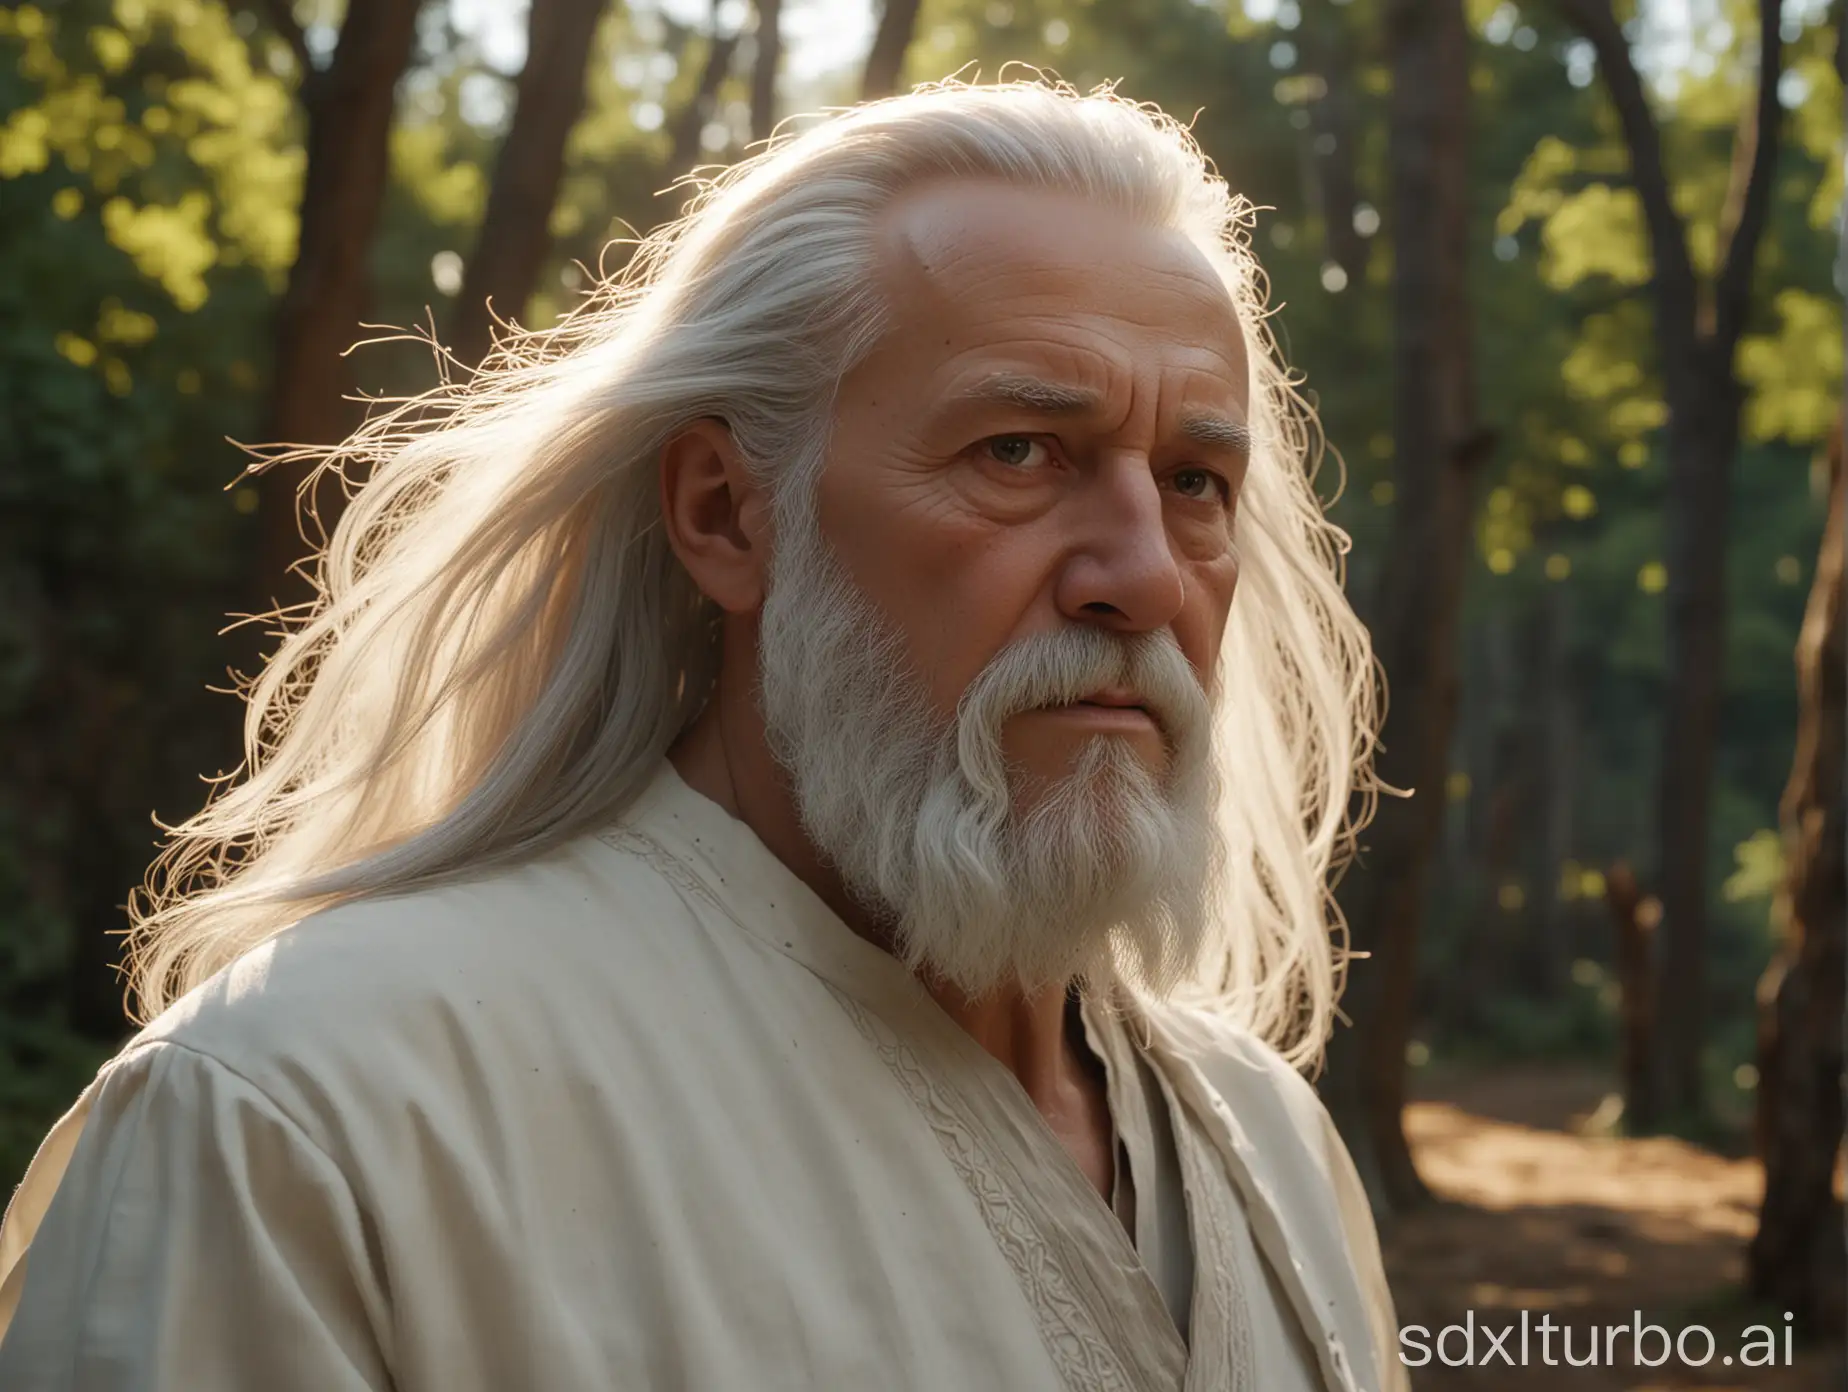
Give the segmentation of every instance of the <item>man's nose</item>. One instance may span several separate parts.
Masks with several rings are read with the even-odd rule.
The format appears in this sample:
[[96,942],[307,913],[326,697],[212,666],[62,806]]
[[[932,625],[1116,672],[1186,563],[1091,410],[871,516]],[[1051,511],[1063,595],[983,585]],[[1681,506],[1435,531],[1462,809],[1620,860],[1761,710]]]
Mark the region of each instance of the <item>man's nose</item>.
[[1058,605],[1068,617],[1125,632],[1151,632],[1169,626],[1181,609],[1185,596],[1184,580],[1173,550],[1161,489],[1145,456],[1121,454],[1102,462],[1085,488],[1072,500],[1073,536],[1059,584]]

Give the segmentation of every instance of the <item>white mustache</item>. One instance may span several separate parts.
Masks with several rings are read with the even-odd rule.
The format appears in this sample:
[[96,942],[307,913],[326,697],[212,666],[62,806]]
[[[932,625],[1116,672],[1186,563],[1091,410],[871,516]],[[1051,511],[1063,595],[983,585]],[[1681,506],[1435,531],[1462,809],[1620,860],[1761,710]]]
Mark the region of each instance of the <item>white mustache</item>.
[[1006,647],[973,679],[959,706],[959,719],[981,718],[994,723],[1026,711],[1071,705],[1104,688],[1121,688],[1136,692],[1143,707],[1166,732],[1193,728],[1210,714],[1210,699],[1172,635],[1165,630],[1126,636],[1101,629],[1073,626],[1030,636]]
[[957,755],[963,775],[984,794],[999,798],[1005,791],[1006,770],[999,757],[998,735],[1004,722],[1014,715],[1044,707],[1069,705],[1104,687],[1124,687],[1138,692],[1177,758],[1205,757],[1212,704],[1172,635],[1165,631],[1131,635],[1075,626],[1037,634],[1007,646],[988,663],[966,689],[956,715]]

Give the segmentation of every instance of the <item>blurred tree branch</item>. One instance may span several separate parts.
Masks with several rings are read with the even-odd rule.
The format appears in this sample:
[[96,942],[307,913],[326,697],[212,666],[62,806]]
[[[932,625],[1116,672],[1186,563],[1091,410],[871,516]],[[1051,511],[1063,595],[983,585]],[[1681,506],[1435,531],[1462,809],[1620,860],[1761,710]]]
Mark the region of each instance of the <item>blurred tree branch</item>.
[[921,0],[885,0],[863,73],[860,96],[863,101],[893,95],[897,90],[905,56],[915,31]]
[[1679,336],[1693,335],[1697,304],[1696,276],[1688,252],[1683,221],[1674,206],[1661,145],[1660,133],[1624,35],[1608,0],[1555,0],[1561,12],[1591,44],[1630,153],[1632,179],[1643,207],[1654,272],[1654,286],[1661,319],[1667,331]]
[[781,0],[756,0],[755,55],[751,77],[750,104],[751,139],[754,143],[767,140],[775,128],[777,117],[777,82],[782,53],[782,37],[780,28]]
[[495,309],[515,319],[522,315],[546,260],[550,239],[549,225],[564,170],[566,140],[585,108],[587,63],[606,0],[531,0],[527,59],[519,77],[513,120],[498,154],[486,209],[473,253],[467,260],[450,333],[450,351],[470,368],[480,363],[490,350]]
[[742,30],[721,34],[718,27],[718,6],[715,2],[712,8],[711,29],[706,59],[696,89],[673,122],[670,167],[671,178],[677,179],[694,169],[699,162],[702,134],[716,112],[718,94],[729,73],[742,37]]

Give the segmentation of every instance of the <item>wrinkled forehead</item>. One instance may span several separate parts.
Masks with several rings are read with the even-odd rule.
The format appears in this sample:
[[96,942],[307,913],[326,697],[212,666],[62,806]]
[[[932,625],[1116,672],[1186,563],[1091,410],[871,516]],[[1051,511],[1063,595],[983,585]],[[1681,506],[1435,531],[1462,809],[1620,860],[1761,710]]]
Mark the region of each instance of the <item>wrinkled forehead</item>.
[[1157,224],[1109,204],[1072,192],[1018,186],[990,180],[941,180],[906,191],[884,214],[878,235],[878,276],[892,312],[973,308],[1033,281],[1081,290],[1101,267],[1129,273],[1163,309],[1185,316],[1184,328],[1242,345],[1244,337],[1228,274],[1187,231]]
[[988,337],[1091,312],[1155,327],[1163,340],[1208,349],[1243,387],[1249,364],[1246,334],[1228,277],[1237,272],[1185,232],[1080,194],[971,179],[946,179],[908,190],[882,216],[876,239],[876,275],[885,304],[889,340],[915,340],[915,348],[952,349],[967,331]]

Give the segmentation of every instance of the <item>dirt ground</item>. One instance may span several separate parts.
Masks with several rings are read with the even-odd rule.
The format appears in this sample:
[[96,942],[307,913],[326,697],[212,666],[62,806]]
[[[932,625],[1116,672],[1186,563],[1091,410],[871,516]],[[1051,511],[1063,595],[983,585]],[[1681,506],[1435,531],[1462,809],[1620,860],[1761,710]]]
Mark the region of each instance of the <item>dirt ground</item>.
[[[1726,1158],[1673,1139],[1632,1140],[1600,1135],[1596,1115],[1609,1081],[1587,1071],[1535,1068],[1423,1079],[1407,1115],[1407,1129],[1420,1171],[1443,1202],[1399,1220],[1382,1235],[1401,1326],[1426,1325],[1432,1338],[1473,1309],[1477,1325],[1518,1327],[1504,1345],[1518,1366],[1521,1310],[1529,1311],[1527,1366],[1508,1367],[1499,1356],[1489,1363],[1488,1340],[1477,1330],[1477,1366],[1444,1367],[1436,1357],[1411,1373],[1416,1392],[1539,1392],[1678,1392],[1682,1389],[1749,1389],[1753,1392],[1842,1392],[1848,1385],[1841,1349],[1795,1337],[1791,1364],[1785,1366],[1782,1310],[1747,1307],[1741,1293],[1745,1244],[1753,1231],[1762,1179],[1756,1162]],[[1706,1325],[1716,1342],[1711,1363],[1691,1368],[1672,1355],[1657,1368],[1635,1366],[1630,1334],[1616,1339],[1616,1368],[1600,1345],[1597,1366],[1565,1367],[1560,1334],[1550,1336],[1555,1366],[1544,1366],[1538,1323],[1543,1314],[1573,1330],[1575,1359],[1587,1357],[1590,1326],[1633,1325],[1640,1309],[1642,1323],[1663,1326],[1673,1337],[1692,1324]],[[1774,1329],[1775,1366],[1742,1367],[1742,1359],[1763,1360],[1765,1335],[1746,1332],[1754,1324]],[[1464,1358],[1464,1335],[1455,1334],[1446,1345],[1452,1359]],[[1695,1360],[1705,1351],[1697,1334],[1685,1344]],[[1644,1352],[1658,1352],[1652,1335]]]

